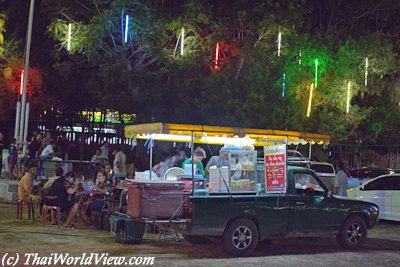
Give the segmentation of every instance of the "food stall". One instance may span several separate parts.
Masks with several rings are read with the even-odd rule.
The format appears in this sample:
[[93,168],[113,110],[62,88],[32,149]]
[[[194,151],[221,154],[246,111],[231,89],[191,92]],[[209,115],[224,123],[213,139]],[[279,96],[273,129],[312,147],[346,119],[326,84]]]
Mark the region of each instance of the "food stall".
[[[192,143],[190,144],[192,160],[194,153],[194,144],[217,145],[225,146],[220,150],[220,155],[224,155],[225,164],[221,166],[210,166],[207,188],[207,182],[201,192],[207,195],[228,194],[255,194],[261,192],[263,178],[259,173],[257,161],[257,152],[253,147],[264,147],[268,145],[281,144],[305,145],[310,144],[329,144],[330,139],[328,135],[298,132],[294,131],[226,127],[216,126],[164,123],[148,123],[125,126],[125,138],[140,140],[146,140],[149,147],[150,157],[150,171],[152,167],[153,142],[160,141]],[[148,223],[169,223],[173,222],[181,224],[185,224],[185,206],[188,202],[188,195],[195,194],[195,185],[196,179],[195,168],[192,162],[192,186],[190,192],[184,192],[185,185],[181,184],[177,181],[153,181],[151,174],[147,181],[132,181],[132,185],[128,186],[128,214],[137,221]],[[147,217],[141,217],[137,214],[147,214]],[[162,189],[164,185],[166,189]]]

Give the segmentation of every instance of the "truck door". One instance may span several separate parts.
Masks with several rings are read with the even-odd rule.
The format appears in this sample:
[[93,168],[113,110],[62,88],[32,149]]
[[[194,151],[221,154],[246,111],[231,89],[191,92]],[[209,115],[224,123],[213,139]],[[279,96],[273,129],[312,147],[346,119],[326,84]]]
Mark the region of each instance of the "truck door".
[[322,184],[315,175],[309,172],[300,170],[293,172],[292,186],[293,190],[292,194],[290,194],[290,198],[292,210],[292,232],[314,232],[331,231],[337,229],[339,218],[337,218],[337,208],[335,202],[330,198],[324,196],[324,188]]

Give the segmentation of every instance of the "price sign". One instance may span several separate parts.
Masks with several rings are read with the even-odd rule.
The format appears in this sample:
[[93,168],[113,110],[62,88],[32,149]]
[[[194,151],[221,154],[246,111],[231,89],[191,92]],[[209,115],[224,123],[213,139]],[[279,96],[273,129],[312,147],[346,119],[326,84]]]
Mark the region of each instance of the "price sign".
[[287,176],[286,167],[286,152],[287,148],[286,144],[277,145],[267,146],[264,147],[265,172],[265,177],[266,193],[286,193],[286,174]]

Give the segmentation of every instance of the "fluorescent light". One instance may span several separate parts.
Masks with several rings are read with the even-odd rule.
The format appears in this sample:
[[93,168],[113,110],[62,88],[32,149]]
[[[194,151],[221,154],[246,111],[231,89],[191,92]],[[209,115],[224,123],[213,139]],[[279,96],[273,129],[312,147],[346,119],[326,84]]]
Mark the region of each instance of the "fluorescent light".
[[350,91],[351,83],[352,82],[348,81],[347,96],[347,100],[346,113],[349,113],[350,103]]
[[181,33],[181,56],[183,56],[184,52],[184,28],[182,28]]
[[311,107],[313,92],[314,84],[312,83],[311,85],[309,99],[307,113],[307,117],[311,116],[310,115],[311,109]]
[[67,50],[70,51],[71,43],[71,39],[72,25],[70,22],[68,25],[68,33],[67,46]]
[[124,42],[127,43],[128,37],[128,33],[129,21],[129,17],[130,16],[126,15],[125,25],[125,29]]

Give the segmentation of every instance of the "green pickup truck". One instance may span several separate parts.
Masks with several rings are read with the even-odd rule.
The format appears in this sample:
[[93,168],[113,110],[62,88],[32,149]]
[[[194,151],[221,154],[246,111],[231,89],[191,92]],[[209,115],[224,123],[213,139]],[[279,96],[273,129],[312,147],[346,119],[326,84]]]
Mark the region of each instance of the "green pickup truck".
[[342,197],[333,196],[313,171],[304,168],[289,166],[287,170],[287,188],[286,193],[276,194],[241,195],[233,194],[201,196],[192,196],[190,200],[192,212],[190,222],[186,225],[185,236],[189,242],[198,243],[214,237],[221,238],[225,250],[230,254],[236,256],[247,256],[254,251],[259,241],[266,239],[272,239],[298,237],[309,237],[336,236],[338,242],[344,249],[358,249],[367,239],[367,229],[371,229],[378,220],[378,206],[372,203],[347,199]]

